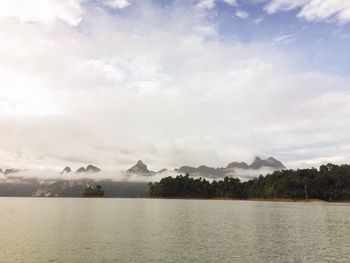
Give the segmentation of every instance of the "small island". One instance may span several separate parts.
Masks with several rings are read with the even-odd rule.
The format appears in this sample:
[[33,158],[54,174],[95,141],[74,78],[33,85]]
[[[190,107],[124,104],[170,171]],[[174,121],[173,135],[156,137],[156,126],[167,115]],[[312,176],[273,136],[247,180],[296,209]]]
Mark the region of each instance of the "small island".
[[83,197],[104,197],[104,191],[101,185],[95,185],[97,186],[89,185],[85,188],[85,189],[83,193]]

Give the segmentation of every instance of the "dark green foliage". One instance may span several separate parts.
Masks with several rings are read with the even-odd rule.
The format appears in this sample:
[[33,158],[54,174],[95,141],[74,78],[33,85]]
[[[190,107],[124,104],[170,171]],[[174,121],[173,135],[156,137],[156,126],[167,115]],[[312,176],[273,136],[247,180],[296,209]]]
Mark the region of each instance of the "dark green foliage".
[[225,177],[224,181],[214,181],[211,183],[205,179],[200,178],[196,179],[190,177],[187,173],[185,176],[180,175],[174,178],[169,176],[161,179],[160,183],[150,183],[150,195],[154,197],[176,197],[199,198],[212,198],[218,196],[218,197],[239,198],[243,198],[243,189],[239,179],[237,178],[233,178]]
[[306,198],[306,191],[308,199],[337,200],[350,200],[350,165],[340,165],[329,164],[321,166],[319,170],[314,168],[306,169],[276,171],[263,177],[263,176],[242,183],[238,178],[233,178],[225,177],[223,180],[210,182],[202,178],[196,179],[192,178],[187,174],[184,176],[180,175],[174,178],[170,177],[163,178],[160,182],[154,183],[150,183],[150,195],[154,197],[178,197],[201,198],[230,198],[237,199],[260,198],[266,199],[269,198],[285,198],[298,200]]
[[104,191],[101,185],[97,185],[95,186],[90,186],[86,187],[86,188],[83,193],[83,196],[86,197],[103,197],[104,195]]

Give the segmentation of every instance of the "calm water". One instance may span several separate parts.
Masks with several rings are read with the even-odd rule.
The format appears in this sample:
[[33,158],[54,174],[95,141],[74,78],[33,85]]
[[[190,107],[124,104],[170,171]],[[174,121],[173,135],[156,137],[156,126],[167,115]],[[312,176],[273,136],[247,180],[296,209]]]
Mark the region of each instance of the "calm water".
[[0,198],[0,262],[166,262],[350,262],[350,204],[313,204],[234,201],[186,200],[111,199],[56,199],[34,198]]

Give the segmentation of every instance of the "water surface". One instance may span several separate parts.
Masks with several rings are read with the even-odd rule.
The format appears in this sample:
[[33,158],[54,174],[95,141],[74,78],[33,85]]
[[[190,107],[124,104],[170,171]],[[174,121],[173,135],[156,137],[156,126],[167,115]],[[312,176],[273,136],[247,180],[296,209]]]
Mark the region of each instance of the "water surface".
[[258,202],[247,201],[131,199],[11,198],[0,198],[0,262],[175,262],[318,262],[350,262],[350,204],[321,204]]

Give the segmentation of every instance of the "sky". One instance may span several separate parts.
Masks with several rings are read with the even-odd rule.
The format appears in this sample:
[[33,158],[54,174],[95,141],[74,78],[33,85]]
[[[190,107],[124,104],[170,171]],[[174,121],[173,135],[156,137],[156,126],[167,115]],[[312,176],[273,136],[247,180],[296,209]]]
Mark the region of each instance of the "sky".
[[197,166],[203,164],[217,167],[224,166],[233,161],[251,161],[255,155],[273,156],[290,168],[318,166],[322,163],[350,163],[350,62],[350,0],[94,0],[0,0],[0,167],[37,168],[61,168],[68,165],[74,168],[89,163],[108,168],[128,168],[141,158],[153,170],[189,165]]

